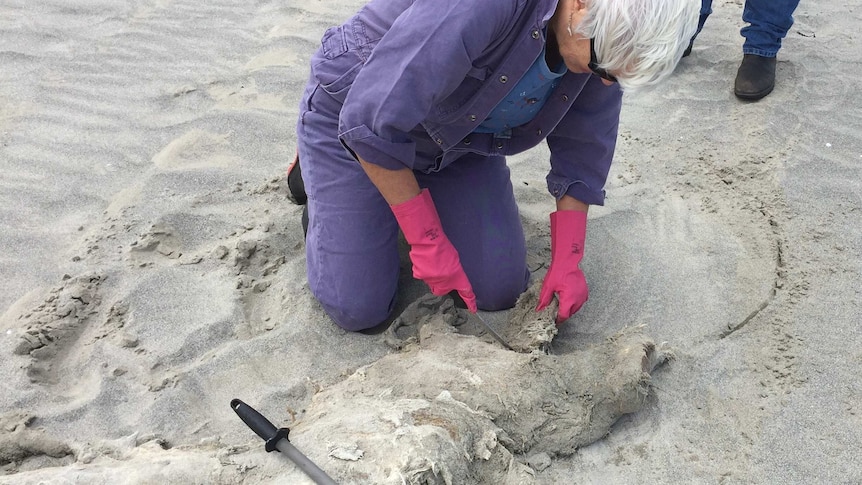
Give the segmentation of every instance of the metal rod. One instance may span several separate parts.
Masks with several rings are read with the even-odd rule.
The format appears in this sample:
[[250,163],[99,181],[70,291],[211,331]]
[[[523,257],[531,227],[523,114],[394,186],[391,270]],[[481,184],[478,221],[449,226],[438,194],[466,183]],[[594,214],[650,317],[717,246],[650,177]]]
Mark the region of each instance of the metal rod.
[[[505,340],[478,312],[474,313],[467,311],[473,317],[477,318],[487,332],[496,340],[508,350],[514,350]],[[456,308],[467,309],[467,305],[456,290],[452,290],[448,295],[451,297]]]
[[293,446],[288,440],[283,438],[276,443],[276,448],[290,459],[318,485],[336,485],[336,482],[308,458]]
[[487,331],[502,345],[509,350],[514,350],[493,327],[478,313],[471,314],[478,319],[484,326]]

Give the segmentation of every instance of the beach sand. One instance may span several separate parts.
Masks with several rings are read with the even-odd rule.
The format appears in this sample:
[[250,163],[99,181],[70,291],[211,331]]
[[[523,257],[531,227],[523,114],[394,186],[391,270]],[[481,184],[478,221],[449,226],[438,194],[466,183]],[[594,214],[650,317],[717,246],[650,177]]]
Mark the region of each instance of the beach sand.
[[[340,23],[362,5],[362,1],[252,2],[6,0],[0,7],[0,450],[0,483],[311,483],[286,457],[268,453],[228,405],[236,397],[257,408],[278,426],[297,427],[297,443],[314,454],[332,444],[302,441],[315,435],[315,396],[332,395],[364,373],[395,361],[409,364],[410,351],[394,351],[383,336],[345,333],[330,321],[307,289],[300,207],[287,201],[284,172],[294,153],[297,104],[308,75],[308,60],[326,27]],[[594,441],[569,454],[513,455],[537,483],[860,483],[859,445],[862,441],[862,137],[862,56],[859,51],[862,8],[846,3],[802,3],[779,56],[776,91],[758,103],[740,102],[731,91],[741,52],[741,2],[718,2],[692,53],[663,86],[626,96],[606,205],[591,209],[583,268],[591,285],[590,301],[553,338],[553,358],[583,355],[633,327],[672,349],[675,359],[652,370],[642,401]],[[554,204],[546,189],[547,148],[542,146],[510,159],[513,184],[522,211],[531,267],[539,279],[549,261],[548,216]],[[398,312],[428,291],[404,269]],[[318,458],[322,467],[356,458],[344,452]],[[485,315],[491,322],[505,322],[508,311]]]

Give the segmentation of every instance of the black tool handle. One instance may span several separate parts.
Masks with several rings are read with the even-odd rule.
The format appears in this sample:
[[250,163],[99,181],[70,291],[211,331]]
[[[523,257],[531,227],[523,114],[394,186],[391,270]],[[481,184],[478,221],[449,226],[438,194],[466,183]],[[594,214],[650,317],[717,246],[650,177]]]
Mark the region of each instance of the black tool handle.
[[282,439],[288,439],[289,429],[285,428],[276,428],[271,422],[252,407],[248,405],[239,399],[233,399],[230,404],[232,408],[244,423],[266,442],[265,448],[267,452],[275,451],[277,442]]
[[337,485],[335,481],[291,444],[288,439],[289,428],[277,428],[265,417],[239,399],[234,399],[230,403],[231,407],[247,426],[266,442],[265,447],[267,452],[278,450],[290,459],[318,485]]

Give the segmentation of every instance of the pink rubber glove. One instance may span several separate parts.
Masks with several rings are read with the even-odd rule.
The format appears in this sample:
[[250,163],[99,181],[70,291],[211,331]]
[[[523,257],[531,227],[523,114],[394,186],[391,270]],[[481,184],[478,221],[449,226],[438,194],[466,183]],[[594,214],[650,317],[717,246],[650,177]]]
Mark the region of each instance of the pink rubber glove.
[[587,212],[566,210],[553,212],[550,216],[551,226],[551,263],[543,282],[538,305],[536,310],[540,311],[550,304],[555,293],[558,295],[559,308],[556,320],[559,325],[580,309],[587,300],[589,292],[585,276],[578,266],[582,258],[585,239]]
[[420,194],[405,202],[391,207],[401,229],[411,247],[410,256],[413,266],[413,274],[415,278],[425,281],[434,295],[441,296],[453,290],[457,291],[471,312],[477,312],[476,300],[472,287],[462,267],[458,253],[443,231],[439,217],[429,191],[423,188]]

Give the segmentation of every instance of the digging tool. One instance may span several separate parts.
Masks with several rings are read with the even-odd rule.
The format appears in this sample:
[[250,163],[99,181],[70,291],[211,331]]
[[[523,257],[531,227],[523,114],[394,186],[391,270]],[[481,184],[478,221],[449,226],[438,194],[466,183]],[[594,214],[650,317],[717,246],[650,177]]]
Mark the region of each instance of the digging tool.
[[[494,328],[489,324],[485,320],[479,313],[468,312],[471,316],[477,319],[488,332],[502,345],[509,350],[513,350],[512,348]],[[448,294],[453,300],[456,307],[463,309],[467,308],[466,304],[455,289]]]
[[237,399],[233,399],[230,404],[232,408],[244,423],[265,441],[265,451],[270,452],[276,449],[284,454],[292,461],[318,485],[336,485],[335,481],[290,443],[288,439],[289,428],[276,428],[271,422],[252,407]]

